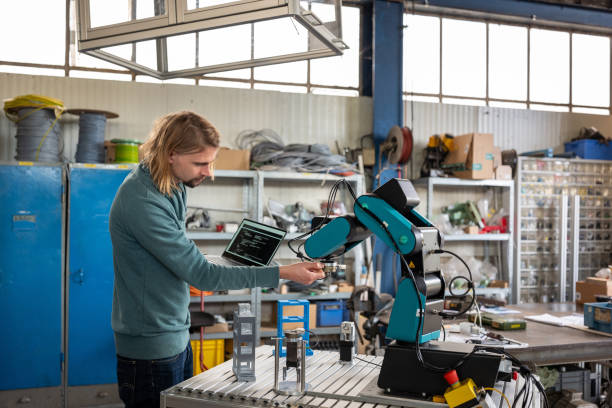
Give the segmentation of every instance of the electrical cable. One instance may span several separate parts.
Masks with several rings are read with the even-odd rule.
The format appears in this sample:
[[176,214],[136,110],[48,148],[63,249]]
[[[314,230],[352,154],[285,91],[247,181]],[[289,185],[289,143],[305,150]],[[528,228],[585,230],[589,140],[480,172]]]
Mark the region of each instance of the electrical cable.
[[451,251],[443,249],[438,249],[431,252],[434,253],[446,253],[451,255],[457,258],[465,266],[467,270],[469,275],[469,279],[464,276],[456,276],[452,278],[449,284],[449,290],[452,295],[457,296],[453,293],[452,288],[453,282],[457,279],[465,279],[468,284],[468,288],[465,293],[460,296],[465,296],[471,288],[473,296],[470,303],[468,307],[461,311],[457,313],[449,313],[441,312],[440,314],[445,318],[455,318],[463,315],[473,307],[476,301],[476,295],[475,286],[473,282],[473,278],[472,273],[469,267],[465,261],[457,254]]
[[505,394],[501,391],[495,388],[489,387],[483,387],[484,390],[494,391],[498,393],[503,397],[506,402],[508,406],[508,408],[512,408],[508,399]]
[[346,157],[332,153],[328,145],[320,144],[293,144],[285,145],[279,135],[271,129],[263,129],[258,131],[246,130],[240,133],[235,140],[235,144],[241,149],[247,149],[251,151],[251,162],[257,167],[265,165],[280,168],[290,168],[297,171],[310,172],[333,172],[356,171],[356,167],[346,163]]
[[104,163],[105,159],[104,146],[105,131],[107,118],[105,114],[101,113],[82,112],[79,116],[79,137],[77,146],[77,150],[75,158],[78,163]]
[[374,362],[363,359],[357,356],[354,356],[355,359],[362,361],[366,363],[374,365],[378,367],[382,367],[383,366],[379,364]]
[[58,122],[65,110],[62,100],[31,94],[15,97],[4,102],[4,110],[8,118],[17,124],[17,160],[52,162],[62,162],[63,143],[60,132],[61,128]]

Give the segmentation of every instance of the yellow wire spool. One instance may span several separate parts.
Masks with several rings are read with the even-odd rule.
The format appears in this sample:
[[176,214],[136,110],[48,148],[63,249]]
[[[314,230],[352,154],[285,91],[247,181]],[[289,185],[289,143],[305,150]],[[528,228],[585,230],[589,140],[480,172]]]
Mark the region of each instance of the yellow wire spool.
[[[38,161],[40,150],[47,136],[65,110],[64,104],[61,100],[40,95],[32,94],[28,94],[15,97],[16,98],[4,100],[4,111],[9,119],[17,123],[37,111],[43,109],[52,109],[54,112],[56,117],[41,139],[36,151],[35,160]],[[22,116],[19,116],[19,110],[24,108],[32,108],[34,109]]]

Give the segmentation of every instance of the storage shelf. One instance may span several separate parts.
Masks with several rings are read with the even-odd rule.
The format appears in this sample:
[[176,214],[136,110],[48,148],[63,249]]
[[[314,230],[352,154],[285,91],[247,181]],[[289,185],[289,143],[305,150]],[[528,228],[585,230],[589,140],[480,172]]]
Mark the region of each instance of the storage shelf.
[[[233,331],[225,332],[206,333],[206,327],[204,330],[204,334],[203,339],[205,340],[220,339],[228,339],[233,338]],[[200,338],[200,332],[190,333],[190,339],[193,340],[199,340]]]
[[[309,295],[302,293],[296,293],[282,294],[272,293],[268,294],[264,293],[261,294],[261,301],[271,301],[295,299],[305,299],[311,301],[337,299],[349,299],[351,295],[351,292],[336,292],[332,293],[328,293],[315,295]],[[204,297],[204,303],[211,303],[238,302],[251,302],[251,294],[243,294],[241,295],[209,295]],[[192,296],[190,299],[192,303],[200,302],[200,296]]]
[[[187,238],[194,240],[224,241],[230,240],[234,233],[217,232],[202,230],[187,230],[186,234]],[[293,239],[303,234],[303,232],[296,233],[290,233],[285,236],[284,240],[288,240]]]
[[476,241],[508,241],[510,238],[510,234],[506,233],[501,234],[452,234],[443,236],[445,241],[445,242]]
[[330,293],[315,295],[308,295],[300,293],[280,294],[262,294],[261,300],[264,301],[291,300],[289,299],[303,299],[316,301],[317,300],[340,299],[349,299],[351,295],[351,292],[333,292],[335,293]]
[[[333,326],[329,327],[318,327],[309,330],[316,335],[332,335],[340,333],[340,326]],[[278,334],[276,330],[266,330],[260,332],[260,337],[274,337]],[[311,343],[316,341],[316,336],[314,339],[311,335]]]
[[339,176],[329,173],[302,173],[290,172],[268,171],[259,171],[264,180],[291,181],[327,181],[334,182],[344,178],[348,181],[357,181],[362,176],[358,174],[347,176]]
[[493,179],[489,180],[469,180],[456,178],[430,177],[428,178],[420,178],[412,181],[414,185],[426,185],[428,184],[444,186],[461,186],[500,187],[509,188],[514,185],[514,180],[497,180]]

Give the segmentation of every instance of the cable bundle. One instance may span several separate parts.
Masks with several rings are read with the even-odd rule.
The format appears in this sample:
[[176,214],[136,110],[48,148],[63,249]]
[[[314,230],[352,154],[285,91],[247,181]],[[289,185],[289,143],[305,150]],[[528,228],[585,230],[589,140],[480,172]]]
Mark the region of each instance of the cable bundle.
[[321,144],[295,144],[285,145],[279,135],[271,129],[265,129],[258,131],[247,130],[240,133],[236,139],[236,145],[241,149],[251,149],[251,161],[254,167],[290,168],[296,171],[313,172],[331,172],[354,171],[354,166],[347,164],[344,156],[332,154],[328,146]]
[[88,113],[82,112],[79,117],[79,138],[76,155],[76,161],[82,163],[102,163],[105,161],[104,144],[106,120],[105,114],[99,113]]
[[24,108],[18,110],[18,115],[23,118],[17,122],[17,154],[16,159],[26,161],[57,162],[61,161],[61,153],[60,142],[61,126],[56,120],[54,112],[49,109],[42,109]]
[[8,118],[17,124],[17,160],[52,162],[61,161],[62,148],[60,148],[60,136],[61,128],[58,120],[64,112],[64,105],[60,100],[38,95],[22,95],[4,102],[4,110]]

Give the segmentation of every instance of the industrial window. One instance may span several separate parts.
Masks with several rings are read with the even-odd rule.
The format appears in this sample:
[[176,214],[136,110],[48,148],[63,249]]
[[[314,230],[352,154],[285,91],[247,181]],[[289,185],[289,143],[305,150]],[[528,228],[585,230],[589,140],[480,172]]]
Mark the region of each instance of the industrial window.
[[611,106],[610,93],[610,58],[611,40],[609,36],[504,24],[487,21],[475,21],[437,16],[407,13],[404,17],[404,53],[403,84],[404,98],[408,100],[526,109],[532,109],[609,115]]
[[[1,2],[0,13],[4,18],[0,28],[0,35],[6,39],[16,37],[16,41],[3,41],[0,45],[0,72],[160,83],[174,83],[257,89],[266,89],[290,92],[354,96],[359,96],[359,56],[360,10],[356,7],[343,6],[342,11],[343,40],[351,47],[341,56],[310,60],[210,74],[194,79],[183,78],[160,81],[154,78],[133,73],[121,67],[78,52],[76,42],[76,12],[75,1],[57,0],[24,0],[11,2]],[[191,65],[196,57],[204,64],[231,62],[253,54],[261,56],[274,51],[270,47],[294,46],[296,42],[305,42],[308,36],[295,26],[295,37],[286,39],[284,43],[274,36],[276,20],[256,23],[253,28],[254,37],[251,42],[251,29],[245,30],[241,27],[231,27],[203,32],[196,39],[196,34],[183,35],[168,41],[181,41],[181,52],[169,57],[170,69],[178,69]],[[114,52],[127,59],[135,58],[137,62],[147,66],[156,66],[155,41],[142,41],[133,48],[132,44],[114,47]],[[130,20],[130,15],[113,14],[92,16],[92,24],[98,26]],[[136,1],[136,18],[143,18],[153,14],[152,2]],[[310,3],[312,9],[324,22],[326,15],[333,12],[333,5]],[[188,0],[188,7],[196,8],[199,0]],[[98,1],[123,3],[127,0],[92,0]],[[31,29],[23,26],[24,16],[28,16],[28,25]],[[221,4],[228,1],[218,0],[215,4]],[[69,19],[66,12],[67,2]]]

